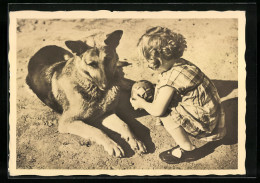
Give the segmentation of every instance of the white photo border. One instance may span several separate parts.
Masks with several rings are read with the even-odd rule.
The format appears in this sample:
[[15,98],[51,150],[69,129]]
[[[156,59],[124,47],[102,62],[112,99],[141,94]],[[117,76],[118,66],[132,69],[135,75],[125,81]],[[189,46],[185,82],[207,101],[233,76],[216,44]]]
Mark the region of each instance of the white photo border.
[[[123,176],[131,175],[140,176],[149,175],[153,176],[168,175],[245,175],[246,171],[245,167],[246,151],[245,147],[246,139],[246,125],[245,121],[246,107],[246,71],[245,52],[246,48],[245,39],[245,26],[246,22],[245,11],[226,11],[222,12],[218,11],[159,11],[155,12],[143,11],[115,11],[113,12],[105,10],[98,11],[59,11],[53,12],[31,11],[15,11],[9,12],[9,46],[10,48],[8,57],[10,68],[10,79],[9,83],[10,87],[10,104],[9,127],[10,125],[9,136],[10,140],[9,145],[9,169],[8,169],[10,176],[27,175],[53,176],[66,175],[99,175],[101,174]],[[17,37],[16,33],[17,19],[30,19],[32,18],[53,19],[72,19],[85,18],[89,19],[94,18],[131,18],[136,19],[140,18],[144,19],[146,18],[153,19],[172,19],[172,17],[183,18],[181,19],[188,18],[214,18],[229,19],[231,18],[238,19],[238,107],[238,169],[226,170],[145,170],[69,170],[51,170],[33,169],[29,170],[21,169],[17,169],[16,164],[16,83],[16,49]]]

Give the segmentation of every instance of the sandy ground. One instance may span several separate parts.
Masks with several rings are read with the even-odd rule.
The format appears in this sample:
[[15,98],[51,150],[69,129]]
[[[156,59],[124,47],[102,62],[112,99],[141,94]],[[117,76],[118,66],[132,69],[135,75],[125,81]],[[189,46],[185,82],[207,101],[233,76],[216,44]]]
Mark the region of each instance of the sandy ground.
[[207,143],[190,138],[198,146],[202,146],[203,151],[202,158],[194,162],[169,165],[160,161],[159,153],[175,145],[174,141],[162,126],[155,126],[155,118],[142,111],[134,111],[129,103],[129,93],[123,93],[118,111],[119,116],[126,121],[139,138],[144,141],[148,149],[148,154],[142,155],[135,154],[117,135],[110,132],[107,133],[126,150],[126,158],[117,158],[109,156],[102,147],[94,143],[69,134],[60,134],[57,130],[57,120],[59,116],[41,102],[25,83],[25,78],[27,74],[27,65],[31,56],[42,47],[48,45],[56,45],[66,48],[64,42],[68,40],[80,40],[81,38],[96,32],[103,31],[109,33],[120,28],[124,33],[117,51],[121,61],[126,61],[132,64],[124,68],[125,77],[134,81],[145,79],[156,82],[156,74],[146,69],[142,59],[138,54],[136,45],[139,38],[147,28],[158,25],[165,26],[184,35],[187,41],[188,47],[183,57],[200,67],[202,71],[212,79],[217,87],[222,98],[238,87],[237,36],[237,21],[233,19],[175,19],[169,20],[119,19],[78,19],[76,20],[19,20],[17,27],[17,145],[17,168],[22,169],[109,169],[117,170],[132,169],[182,169],[186,170],[195,169],[237,169],[238,156],[237,139],[237,99],[230,100],[223,102],[226,115],[227,128],[228,132],[226,138],[219,142]]

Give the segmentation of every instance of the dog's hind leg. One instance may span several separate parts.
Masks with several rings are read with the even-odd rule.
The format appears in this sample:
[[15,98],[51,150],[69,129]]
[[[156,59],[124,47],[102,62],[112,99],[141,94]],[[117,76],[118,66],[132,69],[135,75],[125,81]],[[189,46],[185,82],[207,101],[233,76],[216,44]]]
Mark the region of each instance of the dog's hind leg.
[[87,124],[80,120],[74,120],[73,118],[69,117],[65,114],[64,113],[59,121],[59,126],[58,128],[60,133],[68,133],[80,136],[80,137],[94,141],[99,144],[104,146],[104,149],[111,155],[113,155],[117,157],[122,157],[124,156],[124,152],[122,148],[116,143],[111,139],[103,132],[99,129]]
[[127,141],[133,150],[137,151],[139,153],[146,153],[147,151],[145,146],[142,142],[138,140],[130,129],[128,125],[115,114],[114,113],[110,115],[103,119],[102,124],[106,127],[116,132],[121,135],[121,137]]

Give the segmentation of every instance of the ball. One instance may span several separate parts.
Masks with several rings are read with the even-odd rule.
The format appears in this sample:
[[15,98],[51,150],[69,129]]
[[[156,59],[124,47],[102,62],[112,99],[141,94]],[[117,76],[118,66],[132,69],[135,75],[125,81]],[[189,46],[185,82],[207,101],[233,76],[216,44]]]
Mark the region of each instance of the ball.
[[144,99],[148,102],[152,102],[153,100],[155,88],[153,84],[150,82],[146,80],[139,80],[141,81],[137,81],[132,87],[131,93],[131,97],[133,100],[138,96]]

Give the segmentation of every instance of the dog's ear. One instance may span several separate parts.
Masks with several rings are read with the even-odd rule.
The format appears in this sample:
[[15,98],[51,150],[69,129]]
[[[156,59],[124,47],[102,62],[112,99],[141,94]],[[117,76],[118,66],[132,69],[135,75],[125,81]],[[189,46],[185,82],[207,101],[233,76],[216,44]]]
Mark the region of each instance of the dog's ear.
[[75,54],[79,56],[91,47],[89,46],[84,42],[82,41],[65,41],[66,46],[74,53],[77,53]]
[[104,42],[105,42],[105,44],[113,48],[116,48],[119,44],[119,42],[122,36],[123,32],[122,30],[117,30],[113,32],[105,36],[107,36],[107,37]]

